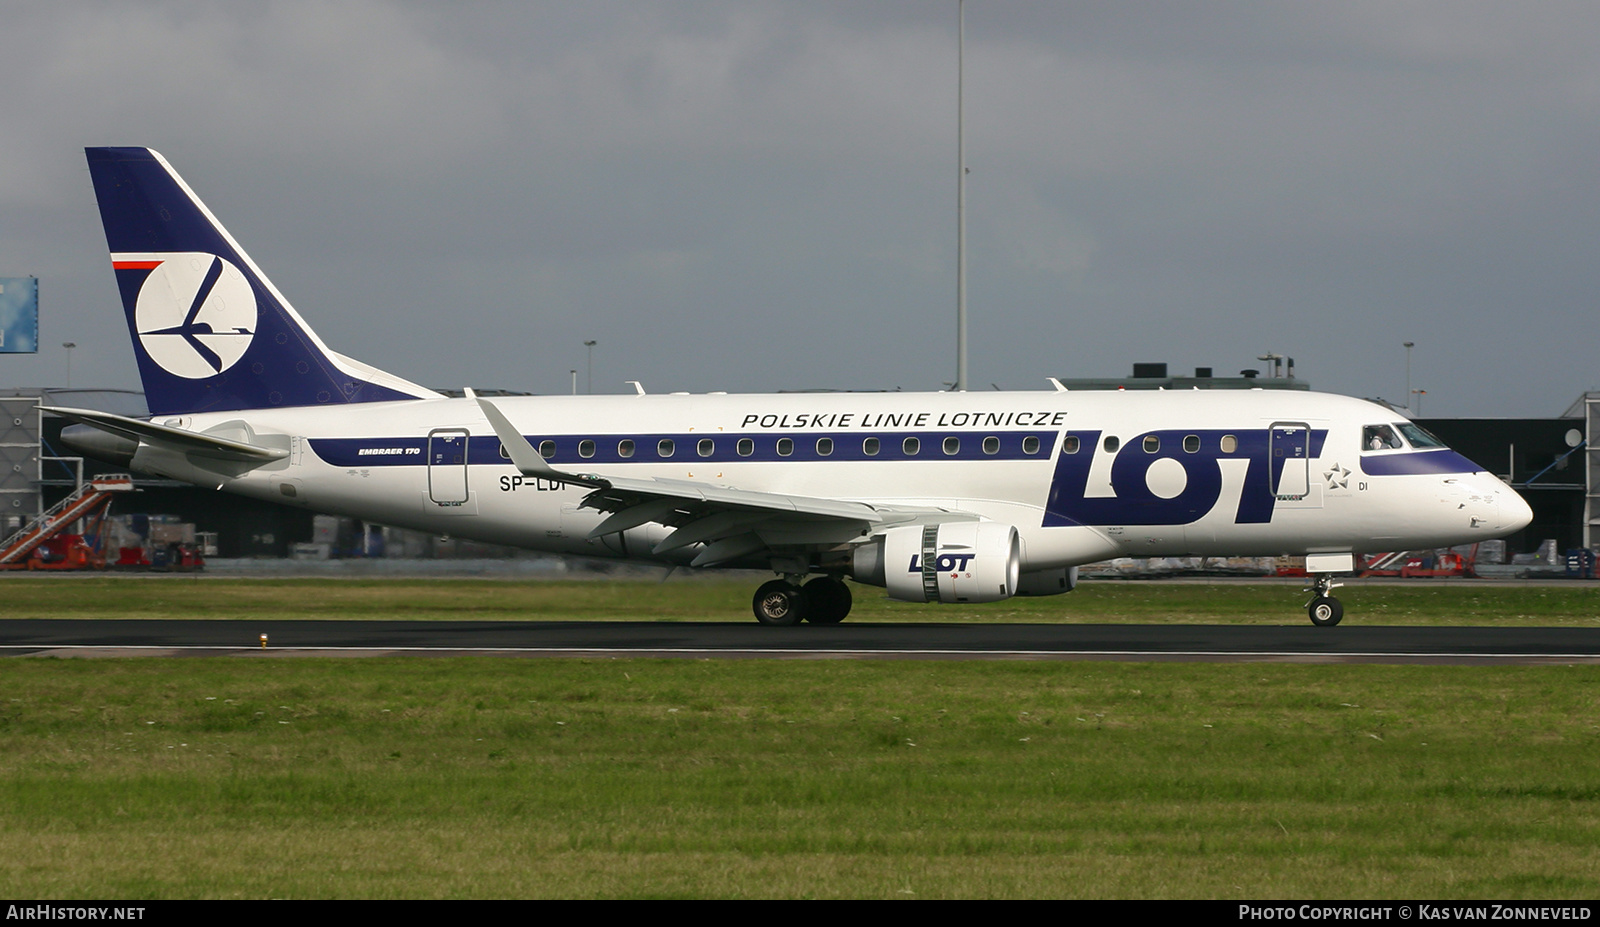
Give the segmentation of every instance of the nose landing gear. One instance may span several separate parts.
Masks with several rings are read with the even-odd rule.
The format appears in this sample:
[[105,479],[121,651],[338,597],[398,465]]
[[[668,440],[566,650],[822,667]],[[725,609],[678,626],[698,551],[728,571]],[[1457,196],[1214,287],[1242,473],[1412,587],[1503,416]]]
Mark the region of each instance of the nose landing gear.
[[1324,627],[1330,627],[1339,624],[1343,616],[1342,602],[1328,594],[1343,583],[1334,583],[1332,574],[1315,574],[1311,584],[1315,594],[1307,605],[1308,614],[1313,625]]

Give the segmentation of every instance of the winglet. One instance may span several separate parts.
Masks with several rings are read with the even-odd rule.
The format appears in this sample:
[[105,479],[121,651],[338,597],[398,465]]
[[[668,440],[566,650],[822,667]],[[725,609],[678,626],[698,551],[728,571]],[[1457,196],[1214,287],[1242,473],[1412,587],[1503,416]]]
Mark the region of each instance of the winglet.
[[610,487],[611,483],[593,474],[568,474],[552,468],[541,454],[509,421],[494,404],[485,398],[470,394],[490,423],[510,459],[523,475],[603,489]]

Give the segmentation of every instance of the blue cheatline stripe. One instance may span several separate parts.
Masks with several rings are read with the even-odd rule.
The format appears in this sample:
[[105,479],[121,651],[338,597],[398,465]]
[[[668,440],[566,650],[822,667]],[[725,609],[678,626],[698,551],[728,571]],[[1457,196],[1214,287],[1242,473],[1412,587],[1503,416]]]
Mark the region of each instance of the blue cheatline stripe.
[[[1045,460],[1053,454],[1057,433],[1051,430],[988,432],[890,432],[871,434],[844,432],[790,434],[678,433],[583,435],[529,435],[528,440],[537,448],[547,441],[555,442],[555,455],[548,458],[552,465],[574,467],[672,462],[685,464],[748,462]],[[425,436],[363,438],[314,438],[309,441],[316,455],[330,465],[344,467],[424,466],[428,463],[429,439]],[[478,435],[468,438],[468,463],[475,465],[510,465],[494,435]],[[673,454],[666,458],[657,451],[661,441],[671,441]],[[864,448],[868,438],[878,439],[878,453],[870,456]],[[633,441],[633,456],[622,457],[621,442]],[[832,441],[832,453],[823,455],[818,447],[820,441]],[[985,451],[985,439],[994,438],[999,445],[992,454]],[[917,439],[916,454],[906,453],[906,439]],[[593,441],[592,456],[581,456],[584,441]],[[944,445],[949,437],[959,442],[951,454]],[[701,454],[701,441],[711,441],[709,454]],[[740,453],[743,440],[749,440],[748,454]],[[1037,444],[1029,454],[1030,438]],[[435,451],[443,445],[435,437]]]
[[1453,450],[1441,449],[1414,453],[1367,455],[1361,457],[1361,470],[1369,476],[1415,475],[1459,473],[1474,473],[1484,469]]

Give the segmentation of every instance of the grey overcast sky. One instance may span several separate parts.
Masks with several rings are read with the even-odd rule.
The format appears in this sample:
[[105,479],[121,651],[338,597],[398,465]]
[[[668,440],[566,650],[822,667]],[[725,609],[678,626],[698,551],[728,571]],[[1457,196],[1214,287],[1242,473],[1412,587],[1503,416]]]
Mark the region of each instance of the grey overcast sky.
[[[82,150],[87,145],[151,146],[164,154],[333,348],[425,384],[566,392],[593,338],[595,391],[667,390],[935,389],[954,376],[956,0],[616,0],[612,2],[0,2],[6,51],[0,58],[0,274],[41,277],[41,355],[0,357],[0,386],[62,384],[65,341],[74,341],[73,386],[138,386]],[[972,386],[1041,389],[1045,376],[1124,376],[1136,360],[1235,373],[1269,350],[1292,356],[1316,389],[1404,401],[1407,339],[1425,415],[1558,416],[1582,390],[1599,389],[1600,5],[1592,2],[1038,2],[971,0],[966,4]]]

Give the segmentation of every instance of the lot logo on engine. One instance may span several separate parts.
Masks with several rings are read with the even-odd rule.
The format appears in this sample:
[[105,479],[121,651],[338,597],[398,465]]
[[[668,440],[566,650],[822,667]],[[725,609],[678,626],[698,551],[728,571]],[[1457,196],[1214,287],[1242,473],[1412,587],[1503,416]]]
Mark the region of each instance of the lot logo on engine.
[[[934,561],[935,570],[942,573],[968,570],[971,563],[977,555],[969,553],[961,554],[943,554],[937,555]],[[922,573],[921,554],[913,554],[910,559],[908,573]]]

